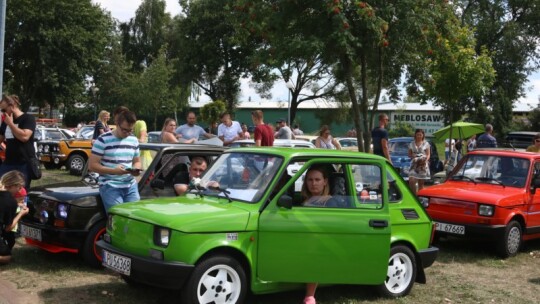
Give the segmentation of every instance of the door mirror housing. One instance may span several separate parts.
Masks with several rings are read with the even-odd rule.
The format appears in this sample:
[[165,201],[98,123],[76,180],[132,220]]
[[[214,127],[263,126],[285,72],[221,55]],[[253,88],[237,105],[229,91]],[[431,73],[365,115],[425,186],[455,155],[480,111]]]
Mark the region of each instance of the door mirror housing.
[[277,206],[288,209],[292,209],[293,203],[293,198],[287,195],[283,195],[278,199],[277,204]]

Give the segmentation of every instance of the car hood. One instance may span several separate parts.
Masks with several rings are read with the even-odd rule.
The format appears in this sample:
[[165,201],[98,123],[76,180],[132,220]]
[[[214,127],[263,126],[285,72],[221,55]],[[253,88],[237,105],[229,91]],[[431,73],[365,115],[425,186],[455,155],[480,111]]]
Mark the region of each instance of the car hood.
[[506,186],[506,187],[492,184],[467,182],[455,181],[447,181],[445,183],[428,187],[423,189],[418,192],[418,196],[443,198],[455,200],[474,202],[497,205],[503,207],[526,203],[526,189]]
[[90,197],[97,197],[99,194],[99,188],[97,184],[90,184],[81,180],[82,181],[77,181],[53,184],[44,186],[32,187],[29,193],[30,197],[39,197],[43,199],[49,199],[58,201],[84,205],[86,203],[90,203],[90,200],[80,200],[81,198]]
[[410,165],[411,160],[408,155],[393,155],[391,154],[390,156],[391,160],[394,165],[399,164],[405,165]]
[[189,233],[212,232],[245,231],[251,212],[239,206],[240,203],[230,203],[225,199],[221,199],[205,197],[203,198],[188,194],[187,196],[181,197],[153,199],[119,205],[109,210],[110,214],[116,214],[133,219],[176,230]]

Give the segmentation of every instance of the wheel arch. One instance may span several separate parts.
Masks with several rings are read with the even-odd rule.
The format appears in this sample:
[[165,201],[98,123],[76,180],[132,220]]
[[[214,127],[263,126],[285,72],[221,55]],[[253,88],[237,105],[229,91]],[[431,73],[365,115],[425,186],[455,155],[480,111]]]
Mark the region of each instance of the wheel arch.
[[[251,278],[252,272],[251,265],[247,257],[243,254],[241,250],[233,247],[222,246],[220,247],[216,247],[210,250],[205,253],[197,260],[195,264],[197,264],[206,259],[212,256],[220,255],[224,255],[229,256],[233,258],[239,262],[244,269],[246,276],[246,281],[251,282]],[[251,289],[251,284],[249,283],[249,289]]]
[[423,284],[427,283],[426,282],[426,278],[423,265],[419,254],[418,251],[414,245],[410,242],[406,240],[399,240],[395,241],[390,244],[390,248],[401,245],[407,247],[412,251],[414,255],[416,260],[416,264],[417,272],[415,282]]
[[520,224],[522,228],[523,234],[525,233],[526,223],[525,217],[521,214],[519,213],[515,213],[507,220],[505,225],[508,225],[511,221],[515,220],[516,221]]
[[68,159],[71,157],[75,155],[79,155],[83,157],[85,160],[85,162],[88,158],[88,156],[86,152],[82,150],[75,150],[73,151],[69,154]]

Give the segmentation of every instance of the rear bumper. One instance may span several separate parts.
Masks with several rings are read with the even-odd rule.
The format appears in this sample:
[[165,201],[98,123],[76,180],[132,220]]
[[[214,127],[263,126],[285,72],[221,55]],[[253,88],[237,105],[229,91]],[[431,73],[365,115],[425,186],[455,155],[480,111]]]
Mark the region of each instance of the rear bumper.
[[438,256],[439,250],[437,247],[431,246],[429,248],[422,250],[419,251],[419,254],[422,265],[423,268],[427,268],[431,266],[434,262]]

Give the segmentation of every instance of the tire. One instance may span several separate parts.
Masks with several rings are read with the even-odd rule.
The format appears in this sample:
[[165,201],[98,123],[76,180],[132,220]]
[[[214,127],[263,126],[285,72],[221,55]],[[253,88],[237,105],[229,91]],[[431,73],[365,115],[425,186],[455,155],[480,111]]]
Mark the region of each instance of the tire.
[[106,231],[106,221],[102,220],[97,223],[90,229],[83,246],[81,254],[85,262],[90,266],[96,268],[102,268],[102,259],[101,255],[96,246],[96,242],[102,239]]
[[211,303],[219,304],[222,303],[243,303],[247,293],[247,284],[245,271],[239,262],[231,257],[219,255],[210,257],[197,264],[194,270],[186,284],[181,291],[182,303],[188,304]]
[[71,175],[81,175],[84,167],[86,163],[86,159],[82,156],[78,154],[74,154],[69,157],[68,161],[66,166],[69,168],[69,171]]
[[387,276],[384,283],[378,286],[378,291],[382,296],[392,298],[403,297],[410,293],[416,279],[417,269],[417,265],[415,255],[408,246],[398,245],[391,248],[390,256],[387,273]]
[[497,250],[499,254],[502,258],[506,258],[514,256],[518,253],[521,247],[523,234],[522,233],[522,228],[519,222],[513,220],[508,223],[506,227],[503,239],[499,240],[497,246]]

